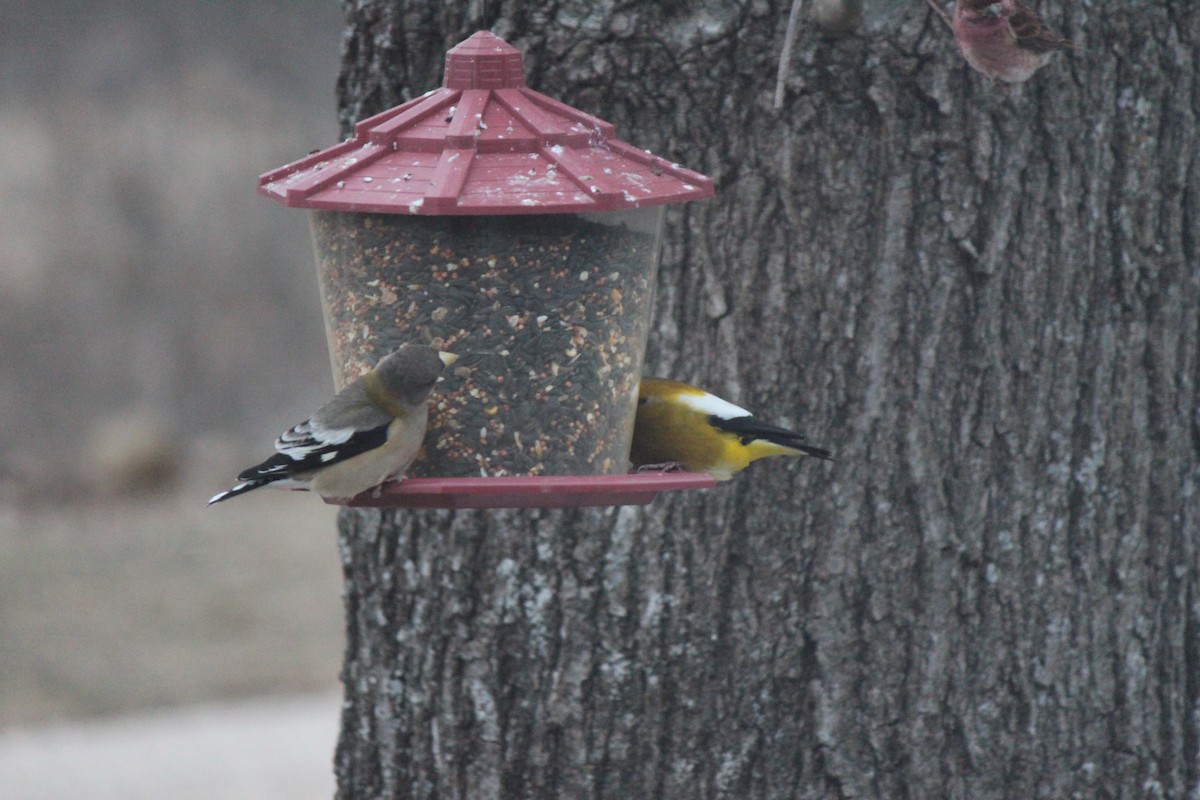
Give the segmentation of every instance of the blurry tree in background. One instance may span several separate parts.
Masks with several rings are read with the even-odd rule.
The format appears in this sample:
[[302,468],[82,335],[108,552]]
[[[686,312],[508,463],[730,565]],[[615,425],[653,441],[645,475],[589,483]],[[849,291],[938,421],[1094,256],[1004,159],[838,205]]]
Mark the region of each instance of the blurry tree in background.
[[361,0],[351,4],[340,87],[343,125],[438,86],[444,51],[478,29],[490,29],[525,52],[529,85],[616,123],[620,136],[716,178],[717,199],[670,213],[649,371],[702,384],[834,449],[837,462],[755,466],[715,491],[671,497],[645,509],[456,513],[343,511],[341,533],[348,588],[347,700],[336,766],[342,797],[880,798],[1189,797],[1200,781],[1200,591],[1198,473],[1200,458],[1200,130],[1200,11],[1192,0],[1040,2],[1042,16],[1081,46],[1008,94],[964,66],[944,25],[921,3],[867,3],[863,34],[832,40],[802,26],[781,110],[771,104],[789,2],[487,2],[430,5],[422,0]]
[[[340,633],[339,575],[327,515],[318,498],[273,497],[217,514],[202,504],[281,429],[306,416],[332,390],[306,218],[256,195],[256,175],[336,138],[332,113],[342,16],[339,4],[325,0],[48,1],[0,3],[0,470],[0,730],[188,703],[325,689],[335,673]],[[0,796],[13,796],[8,782],[0,778]],[[112,786],[88,773],[88,786]]]
[[0,217],[0,404],[1,478],[10,472],[40,474],[55,487],[94,470],[85,441],[112,416],[183,440],[207,434],[271,430],[309,412],[330,390],[306,220],[256,196],[256,175],[334,138],[334,121],[319,111],[330,106],[337,58],[338,9],[324,0],[270,0],[250,5],[219,0],[190,0],[169,4],[127,0],[96,4],[55,0],[45,3],[9,3],[0,8],[0,197],[5,211]]

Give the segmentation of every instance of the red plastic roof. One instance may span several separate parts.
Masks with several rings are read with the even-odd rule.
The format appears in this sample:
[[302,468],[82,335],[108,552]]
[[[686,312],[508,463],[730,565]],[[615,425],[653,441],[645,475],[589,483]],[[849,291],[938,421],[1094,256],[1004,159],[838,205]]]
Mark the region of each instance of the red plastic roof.
[[608,211],[681,202],[713,196],[713,185],[709,178],[616,139],[613,125],[526,87],[521,52],[489,32],[478,32],[447,52],[444,87],[357,123],[352,139],[260,176],[259,192],[288,206],[328,210],[429,215],[474,215]]

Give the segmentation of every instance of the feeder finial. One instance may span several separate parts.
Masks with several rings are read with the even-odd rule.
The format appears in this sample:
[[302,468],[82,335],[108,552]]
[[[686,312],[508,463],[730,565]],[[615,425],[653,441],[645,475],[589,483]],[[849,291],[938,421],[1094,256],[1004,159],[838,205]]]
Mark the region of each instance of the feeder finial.
[[489,89],[520,88],[525,86],[523,59],[521,52],[500,38],[487,31],[479,31],[446,52],[444,86],[453,89]]

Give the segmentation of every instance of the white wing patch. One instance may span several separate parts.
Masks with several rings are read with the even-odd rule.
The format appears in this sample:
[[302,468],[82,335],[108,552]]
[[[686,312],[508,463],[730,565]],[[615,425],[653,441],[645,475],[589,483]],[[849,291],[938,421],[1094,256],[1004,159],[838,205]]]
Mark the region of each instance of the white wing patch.
[[753,416],[750,412],[734,404],[708,393],[698,394],[679,393],[675,399],[680,403],[709,416],[715,416],[721,419],[729,419]]
[[[314,452],[347,442],[355,433],[354,428],[331,429],[316,425],[310,419],[293,427],[278,438],[275,444],[275,449],[295,461],[301,461]],[[328,457],[322,461],[329,461]]]

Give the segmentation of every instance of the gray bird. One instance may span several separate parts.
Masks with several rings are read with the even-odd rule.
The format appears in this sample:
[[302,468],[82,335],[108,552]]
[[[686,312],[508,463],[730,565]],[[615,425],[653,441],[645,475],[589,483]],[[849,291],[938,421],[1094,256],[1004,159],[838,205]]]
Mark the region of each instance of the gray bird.
[[348,499],[389,480],[401,478],[417,454],[425,434],[428,415],[427,400],[442,370],[458,359],[456,355],[427,346],[407,344],[381,359],[372,370],[348,385],[307,420],[284,432],[275,443],[276,455],[240,473],[237,485],[210,498],[210,505],[268,485],[280,488],[312,490],[329,499]]

